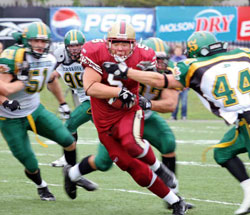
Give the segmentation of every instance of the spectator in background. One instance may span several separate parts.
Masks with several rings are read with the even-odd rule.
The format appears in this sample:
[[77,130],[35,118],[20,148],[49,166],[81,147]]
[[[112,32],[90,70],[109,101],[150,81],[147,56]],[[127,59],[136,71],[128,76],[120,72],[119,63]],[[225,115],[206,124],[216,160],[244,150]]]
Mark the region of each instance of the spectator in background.
[[[171,119],[176,120],[177,120],[177,118],[179,107],[180,101],[181,103],[181,118],[182,120],[186,120],[187,116],[187,106],[188,92],[189,88],[184,88],[180,94],[179,95],[178,102],[177,106],[175,110],[172,114],[172,115]],[[176,61],[176,63],[185,59],[186,59],[186,57],[183,53],[183,48],[181,44],[177,44],[174,48],[174,55],[170,58],[170,62],[171,61],[175,63]]]
[[0,42],[0,56],[2,52],[4,48],[4,47],[2,42]]

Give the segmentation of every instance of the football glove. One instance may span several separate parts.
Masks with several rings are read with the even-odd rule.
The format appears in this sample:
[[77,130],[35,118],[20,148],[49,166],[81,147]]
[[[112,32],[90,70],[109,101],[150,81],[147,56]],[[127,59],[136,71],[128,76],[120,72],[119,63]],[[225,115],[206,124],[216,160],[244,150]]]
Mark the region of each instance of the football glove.
[[135,66],[137,67],[143,71],[156,71],[156,66],[154,63],[153,65],[151,61],[141,61],[140,63]]
[[114,76],[114,77],[122,79],[126,79],[127,77],[128,68],[125,62],[118,63],[118,64],[111,62],[104,62],[103,65],[104,68],[107,73],[115,75]]
[[124,87],[123,87],[120,92],[118,96],[118,98],[122,103],[122,108],[128,108],[128,109],[134,106],[136,102],[136,95],[132,93]]
[[20,66],[20,68],[17,74],[17,79],[24,82],[25,83],[27,83],[29,80],[29,71],[30,67],[28,62],[27,61],[23,61],[23,62]]
[[60,114],[61,119],[62,119],[66,120],[70,118],[70,112],[71,112],[69,107],[67,103],[62,103],[62,105],[61,103],[58,109],[58,110]]
[[152,108],[152,104],[150,100],[146,98],[141,95],[139,95],[139,106],[144,110],[150,110]]
[[20,106],[19,102],[16,100],[5,100],[2,104],[5,109],[10,109],[8,110],[14,111],[18,109],[21,109]]

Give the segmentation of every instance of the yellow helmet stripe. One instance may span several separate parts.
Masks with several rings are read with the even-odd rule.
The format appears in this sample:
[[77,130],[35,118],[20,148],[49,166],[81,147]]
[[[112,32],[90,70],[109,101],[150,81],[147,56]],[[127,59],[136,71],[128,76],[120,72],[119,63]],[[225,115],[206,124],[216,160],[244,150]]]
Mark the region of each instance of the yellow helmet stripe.
[[164,51],[162,52],[166,51],[164,48],[164,46],[163,41],[159,41],[161,49],[161,51]]
[[153,39],[156,49],[157,52],[161,52],[166,51],[164,49],[164,45],[162,41],[157,38],[153,38]]
[[38,31],[38,35],[47,35],[47,31],[46,26],[44,23],[37,22],[36,24],[37,24]]
[[44,35],[47,35],[47,29],[45,24],[42,24],[43,28]]
[[74,32],[70,31],[70,41],[74,40],[73,39],[73,33]]
[[74,30],[75,38],[75,42],[77,39],[77,32],[78,31]]
[[153,38],[154,43],[156,48],[156,52],[160,52],[160,46],[156,38]]
[[41,24],[39,22],[35,23],[37,24],[38,31],[38,35],[42,35],[42,31]]

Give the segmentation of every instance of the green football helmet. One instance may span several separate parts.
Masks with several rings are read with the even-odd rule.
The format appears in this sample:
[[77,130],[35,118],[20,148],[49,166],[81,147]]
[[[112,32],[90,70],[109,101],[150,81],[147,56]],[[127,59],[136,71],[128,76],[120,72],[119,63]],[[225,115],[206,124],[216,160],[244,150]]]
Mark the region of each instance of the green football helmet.
[[84,34],[81,31],[77,30],[70,30],[65,34],[64,41],[65,47],[67,52],[69,56],[70,57],[74,60],[75,60],[79,59],[81,51],[82,45],[86,42]]
[[190,58],[203,57],[212,55],[216,53],[226,51],[228,46],[228,44],[227,43],[219,42],[216,38],[211,32],[203,31],[197,31],[199,32],[195,32],[188,38],[187,43],[187,57]]
[[[24,29],[22,36],[22,41],[24,44],[24,45],[32,55],[36,58],[40,58],[43,54],[48,53],[50,46],[51,33],[50,29],[47,25],[42,22],[34,22],[30,24]],[[31,42],[31,40],[42,40],[47,43],[46,44],[42,53],[34,50],[35,47],[32,47]]]
[[153,49],[155,51],[157,59],[157,70],[158,72],[162,72],[167,71],[167,67],[169,55],[170,48],[169,47],[164,41],[159,38],[155,37],[151,37],[147,39],[142,41],[141,44],[142,44]]

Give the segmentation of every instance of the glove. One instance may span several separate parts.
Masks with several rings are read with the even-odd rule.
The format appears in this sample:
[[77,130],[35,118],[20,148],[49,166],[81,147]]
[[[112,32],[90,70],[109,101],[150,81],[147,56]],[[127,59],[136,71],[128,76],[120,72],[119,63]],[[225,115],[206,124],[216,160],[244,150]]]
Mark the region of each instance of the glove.
[[114,77],[122,79],[127,79],[127,76],[128,68],[125,62],[122,62],[118,64],[111,62],[104,62],[103,65],[104,68],[107,73],[115,75],[114,76]]
[[21,109],[20,106],[19,102],[16,100],[5,100],[2,104],[5,109],[11,109],[9,110],[14,111],[18,109]]
[[151,61],[141,61],[140,63],[135,66],[137,67],[143,71],[156,71],[156,66],[154,63],[153,65]]
[[139,96],[139,106],[144,110],[150,110],[152,108],[152,104],[150,100],[140,95]]
[[124,87],[123,87],[120,92],[118,96],[118,98],[122,103],[122,108],[128,108],[128,109],[134,106],[136,102],[136,95],[135,95],[128,90]]
[[17,74],[17,79],[24,82],[25,83],[29,81],[29,71],[30,67],[28,62],[26,61],[24,61],[20,66],[20,68]]
[[64,103],[60,104],[60,105],[58,109],[59,113],[60,113],[61,119],[65,119],[66,120],[70,118],[70,112],[71,112],[69,107],[67,103]]

